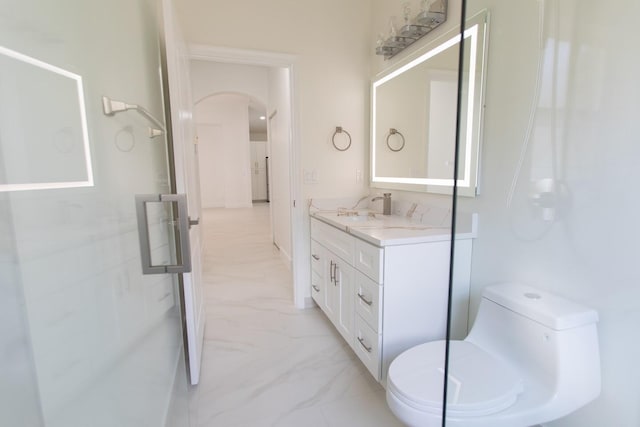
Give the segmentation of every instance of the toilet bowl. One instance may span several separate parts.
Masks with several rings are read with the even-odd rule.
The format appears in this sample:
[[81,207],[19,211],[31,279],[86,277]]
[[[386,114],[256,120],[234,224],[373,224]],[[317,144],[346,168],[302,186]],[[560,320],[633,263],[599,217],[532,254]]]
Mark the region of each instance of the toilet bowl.
[[[598,315],[596,311],[555,295],[528,286],[516,284],[502,284],[485,287],[476,319],[468,337],[461,341],[450,341],[447,385],[446,425],[460,427],[525,427],[560,418],[574,411],[597,397],[600,392],[600,367],[597,328]],[[422,344],[406,350],[391,363],[387,377],[387,403],[394,414],[408,426],[423,427],[438,427],[442,425],[443,398],[446,342],[442,340]]]

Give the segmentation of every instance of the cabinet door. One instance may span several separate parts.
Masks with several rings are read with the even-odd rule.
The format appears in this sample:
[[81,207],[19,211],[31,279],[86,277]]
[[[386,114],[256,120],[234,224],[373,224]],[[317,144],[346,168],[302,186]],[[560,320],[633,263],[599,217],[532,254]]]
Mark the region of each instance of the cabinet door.
[[334,277],[334,286],[336,302],[334,323],[337,329],[348,343],[353,347],[354,327],[354,319],[355,307],[354,303],[355,269],[338,258],[337,258]]
[[336,279],[336,275],[338,270],[338,266],[335,260],[339,258],[327,251],[325,251],[328,260],[326,263],[326,269],[324,273],[324,297],[323,310],[328,317],[334,324],[337,327],[339,300],[339,293],[338,282]]

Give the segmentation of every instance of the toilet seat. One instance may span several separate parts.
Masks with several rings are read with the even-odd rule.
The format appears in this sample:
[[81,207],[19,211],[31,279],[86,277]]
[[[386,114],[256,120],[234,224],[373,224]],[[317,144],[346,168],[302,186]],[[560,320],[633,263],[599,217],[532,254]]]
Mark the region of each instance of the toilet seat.
[[[471,342],[463,341],[450,341],[447,412],[452,416],[460,417],[489,415],[503,410],[512,405],[523,390],[523,382],[517,372],[504,362],[486,352]],[[436,341],[419,345],[404,352],[395,359],[390,366],[388,374],[387,390],[403,403],[419,411],[441,416],[444,371],[445,341]]]

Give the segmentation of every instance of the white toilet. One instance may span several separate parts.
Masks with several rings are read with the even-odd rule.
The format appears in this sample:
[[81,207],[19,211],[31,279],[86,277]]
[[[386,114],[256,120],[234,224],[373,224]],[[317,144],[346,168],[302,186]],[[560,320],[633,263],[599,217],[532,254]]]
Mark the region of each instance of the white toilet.
[[[563,417],[596,398],[600,392],[600,367],[597,329],[598,313],[593,310],[552,294],[523,285],[503,284],[485,287],[474,326],[465,340],[450,342],[446,426],[451,427],[526,427]],[[419,345],[400,354],[390,365],[387,380],[387,401],[393,413],[408,426],[423,427],[440,427],[442,423],[442,405],[445,350],[445,341],[436,341]]]

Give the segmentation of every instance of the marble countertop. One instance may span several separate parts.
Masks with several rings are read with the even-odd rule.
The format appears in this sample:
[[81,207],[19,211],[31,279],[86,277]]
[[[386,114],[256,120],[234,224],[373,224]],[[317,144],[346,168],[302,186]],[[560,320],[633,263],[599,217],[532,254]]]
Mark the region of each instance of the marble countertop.
[[[451,237],[451,231],[450,224],[442,225],[433,225],[400,215],[383,215],[367,209],[362,210],[344,211],[319,211],[310,213],[311,217],[315,218],[361,239],[380,247],[392,245],[401,245],[443,241],[449,241]],[[465,221],[456,225],[456,239],[470,239],[476,237],[475,217],[471,216],[469,221]]]

